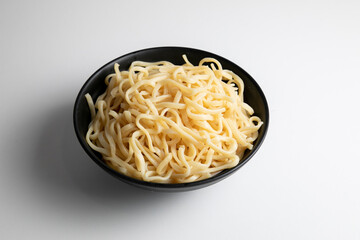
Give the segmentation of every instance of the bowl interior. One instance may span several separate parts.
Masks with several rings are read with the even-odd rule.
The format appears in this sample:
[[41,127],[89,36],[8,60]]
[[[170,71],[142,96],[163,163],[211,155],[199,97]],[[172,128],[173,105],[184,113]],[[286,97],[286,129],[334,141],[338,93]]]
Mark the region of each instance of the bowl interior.
[[[157,47],[133,52],[113,60],[102,67],[91,76],[81,89],[77,97],[74,108],[74,116],[73,114],[75,132],[82,146],[89,156],[101,167],[109,173],[114,176],[125,182],[151,190],[164,191],[180,191],[191,190],[207,186],[217,182],[228,176],[245,164],[255,153],[258,149],[263,141],[267,131],[269,120],[269,115],[268,106],[264,94],[258,85],[252,77],[240,67],[228,60],[218,55],[201,50],[181,47]],[[255,115],[261,118],[264,124],[259,131],[259,137],[254,143],[253,150],[245,152],[244,156],[239,164],[234,168],[225,170],[218,174],[208,179],[189,183],[173,184],[152,183],[131,178],[115,171],[109,167],[103,162],[100,154],[91,149],[85,141],[85,137],[91,118],[87,102],[84,94],[89,93],[95,101],[99,95],[105,91],[106,87],[104,80],[107,75],[114,72],[113,68],[115,63],[120,64],[120,70],[124,70],[128,69],[131,63],[138,60],[152,62],[166,60],[178,65],[185,64],[181,55],[186,54],[190,62],[196,65],[205,57],[212,57],[218,59],[224,68],[232,71],[241,77],[244,82],[244,100],[254,109]]]

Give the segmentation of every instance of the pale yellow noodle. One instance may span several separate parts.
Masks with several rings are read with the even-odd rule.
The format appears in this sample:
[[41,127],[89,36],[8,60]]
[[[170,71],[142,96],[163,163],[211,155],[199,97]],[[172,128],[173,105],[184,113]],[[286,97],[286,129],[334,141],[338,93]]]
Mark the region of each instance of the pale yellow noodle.
[[133,62],[128,70],[120,71],[118,63],[114,64],[114,73],[108,75],[105,79],[107,90],[94,101],[88,93],[85,97],[88,103],[92,120],[86,135],[86,141],[92,149],[101,153],[105,162],[115,170],[132,177],[145,181],[165,183],[180,183],[196,181],[208,178],[227,168],[231,168],[237,165],[247,149],[252,149],[253,143],[258,138],[258,131],[263,123],[259,117],[253,116],[254,110],[243,101],[244,84],[240,77],[231,71],[223,69],[221,63],[213,58],[203,58],[196,67],[183,55],[185,65],[178,66],[166,61],[160,61],[155,63],[138,61]]

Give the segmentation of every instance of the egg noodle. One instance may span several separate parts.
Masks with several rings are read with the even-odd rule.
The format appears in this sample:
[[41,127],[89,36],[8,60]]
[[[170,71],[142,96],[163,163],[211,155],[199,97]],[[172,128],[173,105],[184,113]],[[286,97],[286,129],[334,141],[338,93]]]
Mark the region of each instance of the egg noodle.
[[115,170],[131,177],[150,182],[171,183],[180,183],[196,181],[208,178],[221,171],[236,166],[242,157],[246,149],[252,149],[262,123],[261,118],[253,116],[254,111],[243,99],[244,84],[240,77],[231,71],[222,69],[220,62],[213,58],[203,58],[196,67],[190,63],[185,55],[182,56],[186,64],[179,66],[166,61],[150,62],[134,61],[127,71],[119,71],[119,63],[114,65],[114,73],[109,75],[104,79],[107,86],[106,91],[96,99],[95,105],[89,93],[85,96],[88,102],[92,119],[85,139],[92,149],[102,154],[104,161]]

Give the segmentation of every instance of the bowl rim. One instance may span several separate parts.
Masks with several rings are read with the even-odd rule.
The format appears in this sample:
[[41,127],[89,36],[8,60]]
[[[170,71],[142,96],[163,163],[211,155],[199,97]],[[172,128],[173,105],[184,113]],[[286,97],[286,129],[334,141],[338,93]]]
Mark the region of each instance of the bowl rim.
[[[83,149],[92,160],[98,165],[113,176],[127,183],[138,186],[144,186],[145,188],[170,190],[185,189],[191,190],[199,188],[203,185],[208,186],[217,182],[231,175],[248,162],[255,154],[257,152],[264,141],[267,134],[270,119],[269,108],[265,95],[259,85],[250,74],[249,74],[242,68],[233,62],[225,58],[214,53],[199,49],[187,47],[173,46],[162,46],[160,47],[154,47],[137,50],[120,56],[108,62],[102,66],[91,75],[83,85],[76,97],[76,98],[73,110],[73,124],[76,135]],[[130,55],[138,54],[143,52],[150,51],[164,50],[167,49],[182,49],[188,51],[200,52],[204,54],[209,54],[221,62],[221,58],[242,70],[247,77],[254,85],[261,98],[264,106],[265,112],[264,114],[267,121],[263,122],[262,128],[264,128],[262,137],[257,139],[257,143],[245,159],[241,159],[239,163],[234,167],[221,172],[209,178],[193,182],[179,183],[161,183],[145,181],[130,177],[119,172],[118,172],[110,167],[101,159],[100,159],[95,155],[94,150],[89,151],[87,144],[79,130],[78,126],[79,124],[77,116],[77,111],[79,107],[80,98],[84,96],[84,91],[90,83],[94,81],[96,75],[97,75],[106,67]]]

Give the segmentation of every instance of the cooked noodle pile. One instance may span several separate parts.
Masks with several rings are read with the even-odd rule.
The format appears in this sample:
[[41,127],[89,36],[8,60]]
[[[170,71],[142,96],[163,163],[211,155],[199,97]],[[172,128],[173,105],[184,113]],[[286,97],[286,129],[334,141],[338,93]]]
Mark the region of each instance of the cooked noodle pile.
[[262,123],[260,117],[253,116],[253,109],[243,101],[243,93],[244,85],[240,77],[228,70],[224,70],[219,62],[213,58],[205,58],[200,61],[198,66],[191,65],[184,54],[185,64],[181,66],[165,61],[152,63],[137,61],[133,62],[127,71],[120,71],[117,63],[114,67],[115,73],[108,75],[105,80],[107,87],[106,92],[99,96],[94,104],[90,95],[86,94],[92,117],[86,137],[87,142],[91,148],[102,154],[104,161],[115,170],[129,176],[146,181],[165,183],[177,183],[190,182],[208,178],[222,170],[236,166],[242,157],[246,149],[252,149]]

